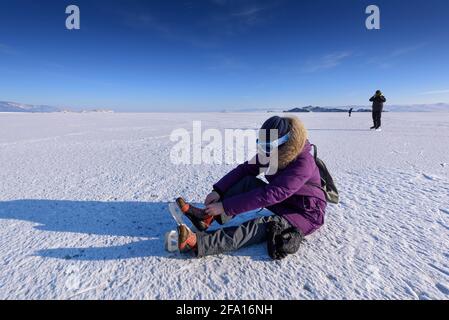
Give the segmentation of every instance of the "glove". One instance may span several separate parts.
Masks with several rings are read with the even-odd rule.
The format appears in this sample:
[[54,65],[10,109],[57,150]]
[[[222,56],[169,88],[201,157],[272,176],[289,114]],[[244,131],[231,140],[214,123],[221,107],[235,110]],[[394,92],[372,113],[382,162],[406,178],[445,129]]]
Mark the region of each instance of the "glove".
[[269,255],[272,259],[276,260],[280,260],[286,258],[289,254],[293,254],[297,252],[301,244],[304,240],[303,234],[295,228],[291,227],[286,229],[281,223],[274,221],[268,222],[267,230],[268,236],[267,243],[267,247]]

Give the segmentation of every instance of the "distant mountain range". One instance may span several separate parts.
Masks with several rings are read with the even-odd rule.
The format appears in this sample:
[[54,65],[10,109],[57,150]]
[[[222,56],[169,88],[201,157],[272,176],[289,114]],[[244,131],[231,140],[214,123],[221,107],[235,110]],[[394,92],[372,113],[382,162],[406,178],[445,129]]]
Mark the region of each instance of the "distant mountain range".
[[43,105],[37,105],[25,104],[13,102],[0,101],[0,112],[9,112],[32,113],[42,113],[65,112],[113,112],[109,110],[98,109],[88,110],[74,110],[67,108],[51,106]]
[[[438,103],[436,104],[427,104],[405,105],[386,105],[384,110],[388,112],[449,112],[449,104],[443,103]],[[366,106],[364,107],[349,106],[347,107],[331,107],[309,106],[304,107],[300,107],[292,108],[283,112],[293,112],[291,113],[300,112],[348,112],[352,107],[354,112],[371,112],[371,108]]]
[[[294,108],[283,112],[293,113],[300,112],[347,112],[352,108],[350,107],[349,107],[345,109],[341,108],[329,107],[309,106],[305,107],[299,108]],[[359,108],[360,109],[353,108],[353,112],[371,112],[371,109],[367,109]]]
[[437,103],[433,104],[425,104],[403,105],[386,105],[386,109],[389,111],[396,112],[449,112],[449,104],[447,103]]
[[[93,109],[77,110],[69,108],[44,105],[39,105],[25,104],[13,102],[0,101],[0,112],[11,112],[34,113],[70,112],[114,112],[107,109]],[[353,108],[353,112],[371,112],[371,107],[367,106],[345,106],[331,107],[309,106],[304,107],[295,107],[284,111],[276,108],[272,109],[262,108],[251,108],[235,110],[235,109],[224,110],[221,112],[274,112],[272,113],[287,112],[297,113],[305,112],[348,112],[350,108]],[[386,105],[385,111],[392,112],[449,112],[449,103],[437,103],[435,104],[396,105]]]
[[62,109],[57,107],[42,105],[36,105],[24,104],[12,102],[8,102],[0,101],[0,112],[47,112],[60,112],[65,111]]
[[[231,109],[226,109],[221,112],[258,112],[279,113],[286,112],[298,113],[305,112],[303,113],[312,112],[348,112],[352,107],[354,112],[372,112],[371,106],[365,105],[358,106],[354,105],[349,105],[347,106],[323,106],[325,107],[317,106],[293,107],[289,109],[275,108],[253,108]],[[384,110],[387,112],[449,112],[449,103],[436,103],[434,104],[425,104],[403,105],[394,105],[386,104]]]

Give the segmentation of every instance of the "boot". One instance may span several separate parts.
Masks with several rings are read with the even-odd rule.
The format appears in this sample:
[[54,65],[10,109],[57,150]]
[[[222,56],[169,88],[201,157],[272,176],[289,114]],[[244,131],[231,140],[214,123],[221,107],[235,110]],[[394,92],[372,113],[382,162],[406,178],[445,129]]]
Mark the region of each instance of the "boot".
[[176,201],[177,205],[184,214],[193,224],[199,231],[204,231],[208,229],[212,223],[215,218],[206,214],[204,209],[200,209],[193,206],[189,204],[182,198],[178,198]]
[[197,239],[196,234],[191,231],[186,225],[182,225],[178,226],[178,247],[180,252],[182,253],[186,253],[196,249],[197,247]]

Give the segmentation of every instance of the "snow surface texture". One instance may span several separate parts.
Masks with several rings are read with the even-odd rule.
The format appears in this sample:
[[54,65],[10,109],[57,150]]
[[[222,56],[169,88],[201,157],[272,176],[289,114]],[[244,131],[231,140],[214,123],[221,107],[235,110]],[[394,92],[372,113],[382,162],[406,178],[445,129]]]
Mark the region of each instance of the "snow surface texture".
[[341,191],[341,205],[328,207],[325,226],[309,238],[298,254],[280,262],[269,261],[264,244],[248,248],[235,253],[197,260],[164,251],[164,234],[176,226],[167,209],[168,202],[181,195],[200,204],[214,182],[233,167],[224,165],[172,165],[168,157],[173,144],[168,137],[174,128],[192,129],[192,120],[202,120],[204,128],[258,128],[271,114],[240,114],[0,114],[0,299],[54,299],[216,299],[341,299],[449,299],[449,114],[384,114],[384,132],[367,131],[371,123],[370,114],[355,114],[349,119],[346,114],[300,114],[310,131],[310,140],[319,146],[319,155],[326,161]]

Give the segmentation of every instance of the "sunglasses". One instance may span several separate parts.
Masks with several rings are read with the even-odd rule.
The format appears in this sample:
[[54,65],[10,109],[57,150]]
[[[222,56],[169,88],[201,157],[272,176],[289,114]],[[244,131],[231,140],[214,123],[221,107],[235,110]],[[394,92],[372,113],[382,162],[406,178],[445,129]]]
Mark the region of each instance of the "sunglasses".
[[265,153],[269,154],[270,153],[274,150],[278,148],[289,141],[290,137],[290,133],[288,133],[288,134],[274,141],[270,142],[263,142],[258,139],[257,140],[257,144],[259,149]]

